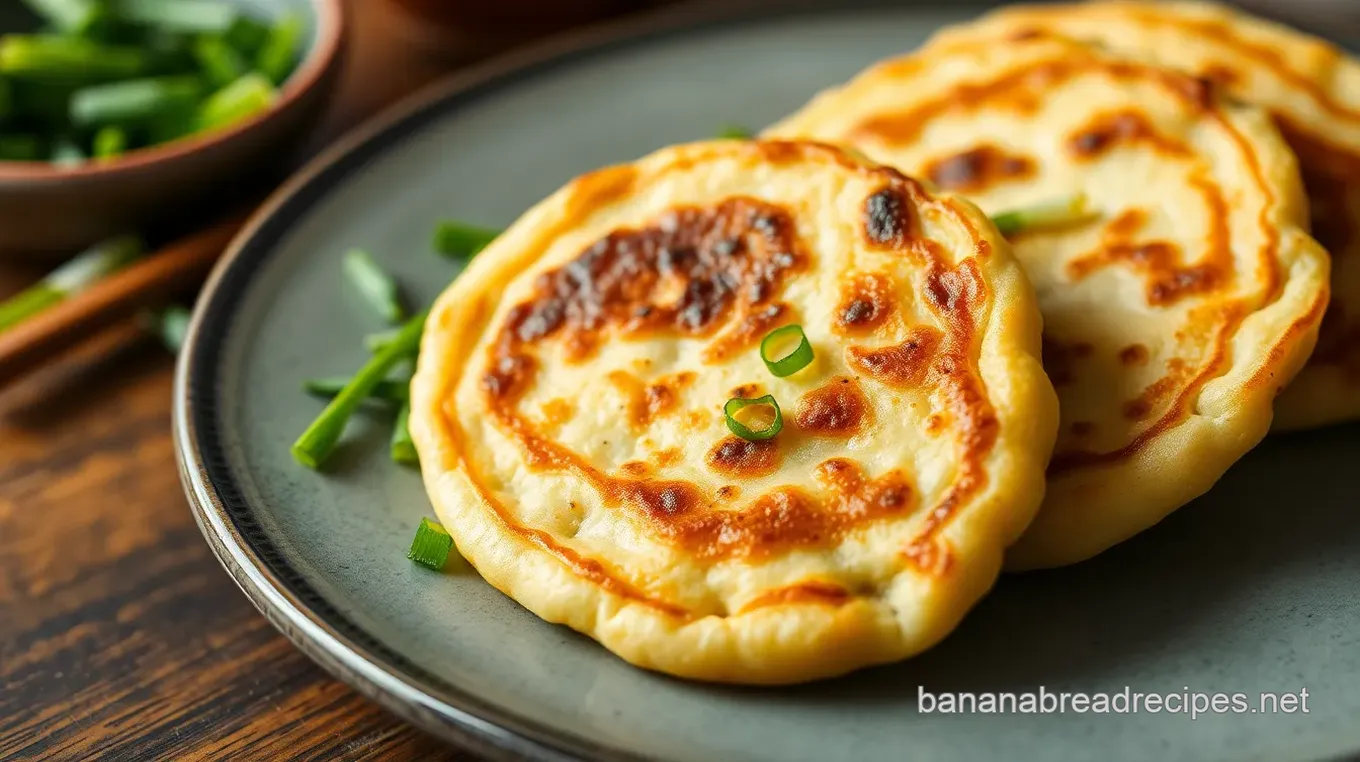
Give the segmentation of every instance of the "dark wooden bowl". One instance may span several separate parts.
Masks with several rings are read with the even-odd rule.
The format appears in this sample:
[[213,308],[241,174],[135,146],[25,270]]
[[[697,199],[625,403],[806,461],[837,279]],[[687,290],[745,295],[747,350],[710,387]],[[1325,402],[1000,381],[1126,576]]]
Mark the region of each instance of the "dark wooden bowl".
[[268,111],[227,129],[135,151],[116,161],[61,168],[38,162],[0,162],[0,261],[68,255],[106,237],[130,231],[180,227],[184,214],[235,201],[288,169],[283,160],[293,142],[316,117],[330,94],[343,50],[344,18],[341,0],[273,0],[267,4],[252,1],[249,6],[296,12],[309,23],[314,34],[297,70],[283,86],[277,103]]

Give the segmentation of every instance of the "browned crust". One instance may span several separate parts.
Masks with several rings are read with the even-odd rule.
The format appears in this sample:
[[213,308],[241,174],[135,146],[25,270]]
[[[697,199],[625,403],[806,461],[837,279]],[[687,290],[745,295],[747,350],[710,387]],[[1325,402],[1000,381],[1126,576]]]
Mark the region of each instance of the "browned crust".
[[[1163,68],[1126,60],[1106,58],[1083,46],[1068,45],[1058,57],[1046,57],[988,80],[956,88],[946,95],[908,109],[867,119],[852,130],[856,138],[898,144],[914,142],[929,121],[946,113],[1000,103],[1023,112],[1038,107],[1042,89],[1095,70],[1114,78],[1153,82],[1184,104],[1189,112],[1214,120],[1231,140],[1246,163],[1253,183],[1265,200],[1257,220],[1264,243],[1259,250],[1257,271],[1265,281],[1265,303],[1276,301],[1282,288],[1278,262],[1280,234],[1270,218],[1275,192],[1249,140],[1231,122],[1208,82]],[[1128,260],[1144,278],[1150,305],[1168,304],[1190,295],[1202,296],[1228,287],[1235,276],[1222,190],[1200,176],[1194,180],[1209,206],[1218,211],[1204,258],[1190,266],[1180,265],[1176,256],[1146,256],[1131,246],[1124,258],[1103,250],[1072,262],[1075,278],[1118,260]],[[1203,364],[1183,379],[1167,411],[1124,445],[1113,450],[1061,449],[1055,453],[1048,469],[1051,477],[1077,469],[1106,466],[1131,459],[1189,415],[1201,388],[1228,367],[1228,342],[1252,308],[1244,299],[1221,305],[1213,311],[1218,318]],[[1102,137],[1086,141],[1070,138],[1070,149],[1107,150],[1114,142],[1139,140],[1176,156],[1189,155],[1189,149],[1153,131],[1145,121],[1123,112],[1100,115],[1086,130]],[[1152,384],[1160,398],[1168,397],[1168,377]],[[1058,367],[1053,383],[1062,384],[1068,371]],[[966,42],[964,46],[992,45],[994,41],[983,39]]]
[[[659,540],[687,548],[698,558],[708,560],[771,555],[797,547],[828,546],[864,525],[887,517],[909,515],[920,507],[917,494],[903,474],[893,470],[869,480],[851,461],[835,458],[819,465],[816,474],[828,497],[823,503],[795,488],[783,486],[752,498],[741,511],[712,510],[715,501],[689,482],[605,475],[577,455],[545,437],[513,407],[537,366],[533,355],[524,351],[525,338],[514,334],[525,318],[522,312],[499,329],[482,384],[483,398],[496,425],[519,445],[530,468],[571,471],[593,486],[606,504],[626,509]],[[952,560],[935,538],[969,496],[986,486],[983,461],[995,442],[998,423],[973,362],[977,326],[992,299],[971,256],[948,267],[933,242],[915,237],[912,217],[924,207],[952,219],[974,239],[973,257],[990,256],[990,243],[968,215],[951,200],[931,197],[920,184],[889,168],[871,167],[854,162],[837,150],[805,142],[761,141],[750,145],[768,161],[826,161],[881,180],[883,189],[866,200],[865,235],[873,245],[897,251],[928,272],[925,301],[947,328],[926,372],[959,434],[956,447],[960,460],[958,479],[926,516],[923,528],[902,551],[902,558],[927,574],[948,573]],[[442,406],[441,415],[454,455],[461,462],[474,489],[499,524],[562,561],[576,575],[673,618],[689,620],[702,614],[641,590],[605,564],[581,556],[543,532],[518,523],[492,495],[472,461],[462,456],[466,443],[450,400]],[[606,172],[590,179],[586,190],[597,198],[613,196],[632,185],[632,174]],[[907,203],[891,208],[902,217],[883,228],[870,202],[887,191]],[[821,603],[838,605],[854,598],[815,589],[811,594]],[[790,602],[814,589],[796,586],[801,592],[788,594],[780,601]],[[571,349],[588,355],[592,342],[587,338]],[[703,328],[719,332],[724,320]],[[938,549],[923,556],[923,546]],[[777,299],[778,287],[765,296]],[[788,249],[801,245],[790,239]]]

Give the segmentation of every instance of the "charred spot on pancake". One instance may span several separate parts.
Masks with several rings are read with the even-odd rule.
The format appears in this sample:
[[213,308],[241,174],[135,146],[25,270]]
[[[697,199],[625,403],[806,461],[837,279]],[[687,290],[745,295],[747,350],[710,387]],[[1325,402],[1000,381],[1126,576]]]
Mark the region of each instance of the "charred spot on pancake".
[[624,394],[628,421],[637,430],[645,429],[657,419],[673,412],[678,408],[681,390],[694,381],[695,374],[688,371],[661,377],[648,383],[622,370],[613,370],[605,377]]
[[[1192,265],[1183,264],[1180,248],[1171,241],[1137,241],[1136,234],[1146,223],[1147,213],[1140,209],[1129,209],[1106,225],[1099,248],[1070,261],[1066,268],[1070,277],[1079,280],[1100,269],[1116,263],[1127,265],[1142,276],[1149,305],[1162,306],[1172,304],[1187,296],[1213,292],[1226,284],[1231,258],[1230,252],[1225,251],[1226,241],[1216,240],[1222,236],[1215,229],[1208,244],[1208,251],[1202,262]],[[1216,226],[1223,225],[1220,217],[1214,221]]]
[[1188,147],[1161,134],[1141,112],[1126,109],[1101,114],[1071,135],[1067,140],[1068,151],[1078,160],[1088,160],[1096,158],[1117,147],[1142,143],[1169,155],[1185,156],[1190,154]]
[[717,337],[703,352],[703,361],[710,364],[724,361],[739,351],[745,350],[758,344],[763,337],[776,328],[794,320],[791,308],[784,304],[776,303],[753,309],[734,326]]
[[730,396],[747,399],[752,399],[763,395],[763,385],[756,383],[748,383],[734,387],[731,391]]
[[918,385],[924,378],[927,369],[941,342],[942,334],[939,330],[929,326],[919,325],[911,328],[903,341],[897,344],[871,349],[852,345],[845,350],[847,363],[880,381],[894,386],[905,387]]
[[981,191],[1004,182],[1034,176],[1037,166],[1034,160],[1023,155],[1013,154],[993,145],[983,145],[969,150],[933,161],[927,165],[925,171],[928,178],[940,188],[966,193]]
[[731,501],[739,498],[741,493],[740,488],[736,485],[722,485],[717,491],[717,496],[720,500],[727,501]]
[[866,239],[872,244],[888,248],[898,248],[905,246],[912,228],[912,215],[911,202],[901,188],[894,184],[882,188],[867,197],[864,204],[864,231]]
[[648,464],[640,461],[629,461],[620,465],[620,470],[628,476],[637,477],[644,477],[650,474],[651,470]]
[[1049,35],[1046,31],[1036,27],[1025,27],[1016,30],[1007,35],[1008,40],[1014,42],[1022,42],[1041,39]]
[[1209,63],[1201,68],[1199,78],[1210,81],[1221,87],[1230,87],[1238,83],[1240,79],[1240,72],[1229,65],[1221,63]]
[[953,555],[948,546],[943,540],[933,537],[916,538],[904,549],[903,554],[907,559],[918,571],[935,576],[943,576],[953,567]]
[[531,357],[520,355],[510,355],[497,358],[489,370],[482,376],[481,387],[491,399],[513,399],[524,391],[529,377],[536,370],[536,364]]
[[668,330],[691,336],[707,335],[735,316],[738,320],[765,310],[787,276],[806,262],[786,209],[752,198],[734,196],[711,207],[679,206],[668,211],[646,228],[614,230],[564,265],[538,276],[533,297],[511,310],[502,333],[502,354],[509,354],[517,347],[560,335],[569,360],[582,360],[593,352],[605,331],[613,327],[628,335]]
[[867,479],[858,465],[846,459],[833,459],[818,466],[815,473],[828,493],[820,500],[797,486],[778,487],[756,498],[741,511],[700,511],[653,523],[658,532],[688,549],[701,560],[766,556],[793,547],[823,547],[835,544],[856,528],[868,522],[907,514],[913,507],[914,493],[899,470],[889,471],[874,479]]
[[706,457],[706,462],[712,470],[728,475],[752,477],[772,473],[778,469],[780,462],[780,454],[776,440],[750,441],[733,436],[728,436],[722,440],[709,451]]
[[880,273],[862,273],[851,277],[843,288],[836,312],[836,328],[843,334],[868,332],[886,322],[892,314],[895,307],[891,282],[888,276]]
[[962,262],[955,268],[933,271],[927,275],[924,293],[933,308],[947,320],[961,323],[985,298],[985,288],[977,271],[977,264],[970,259]]
[[1145,365],[1148,361],[1150,356],[1148,348],[1144,345],[1139,343],[1135,343],[1123,348],[1119,353],[1119,359],[1122,364],[1127,366],[1138,365]]
[[944,429],[946,417],[938,413],[933,413],[926,418],[925,430],[928,435],[933,436],[938,436]]
[[828,436],[848,436],[856,432],[870,412],[869,404],[858,384],[848,377],[838,377],[829,383],[802,396],[796,409],[794,420],[801,429],[815,435]]
[[617,481],[612,485],[620,498],[634,505],[653,518],[663,520],[679,517],[693,511],[705,502],[701,493],[692,483],[680,481],[625,481]]

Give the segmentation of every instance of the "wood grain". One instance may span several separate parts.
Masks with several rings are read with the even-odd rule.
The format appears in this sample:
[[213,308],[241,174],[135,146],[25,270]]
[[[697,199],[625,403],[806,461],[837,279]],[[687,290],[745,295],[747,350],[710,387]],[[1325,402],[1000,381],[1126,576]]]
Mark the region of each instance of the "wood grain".
[[[112,324],[95,340],[0,392],[0,759],[255,760],[463,759],[464,755],[404,724],[321,671],[297,651],[256,612],[217,563],[196,527],[179,484],[170,431],[171,357],[131,321]],[[309,146],[314,150],[348,125],[467,59],[457,51],[427,49],[403,37],[413,25],[376,0],[350,0],[352,42],[337,101]],[[35,271],[0,270],[0,297],[34,280]]]
[[0,759],[268,759],[457,758],[452,750],[401,724],[312,665],[256,613],[211,556],[184,503],[173,462],[168,405],[172,361],[155,342],[125,328],[114,331],[59,366],[32,377],[0,397]]

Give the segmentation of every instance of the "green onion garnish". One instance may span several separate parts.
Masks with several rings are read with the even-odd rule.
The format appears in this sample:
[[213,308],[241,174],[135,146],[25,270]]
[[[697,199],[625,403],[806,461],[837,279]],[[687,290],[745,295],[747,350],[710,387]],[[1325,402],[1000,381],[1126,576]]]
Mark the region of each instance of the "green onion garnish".
[[172,305],[153,315],[155,329],[165,347],[172,353],[178,354],[182,349],[191,317],[191,312],[188,308],[178,305]]
[[1026,229],[1058,227],[1078,224],[1095,218],[1099,215],[1088,208],[1085,193],[1079,193],[1063,199],[1034,206],[1004,212],[993,216],[992,221],[1003,236],[1009,236]]
[[719,139],[749,139],[754,136],[754,132],[750,129],[744,126],[736,124],[726,124],[717,132],[715,137]]
[[271,82],[259,73],[252,72],[246,74],[212,94],[199,107],[196,127],[200,130],[209,130],[228,126],[268,109],[277,98],[277,92]]
[[134,79],[82,88],[72,95],[70,106],[70,118],[73,124],[82,127],[112,124],[121,126],[149,124],[161,114],[194,107],[203,96],[203,87],[199,78],[192,76],[176,76]]
[[427,313],[421,313],[407,321],[394,341],[372,357],[292,446],[293,456],[300,464],[318,469],[334,450],[350,417],[399,362],[416,356]]
[[11,34],[0,38],[0,73],[19,78],[50,82],[54,80],[75,83],[88,83],[141,76],[147,73],[151,60],[147,52],[135,47],[108,46],[77,38]]
[[282,84],[292,71],[298,56],[304,30],[302,21],[297,15],[289,14],[274,23],[256,56],[255,68],[276,85]]
[[62,167],[68,167],[80,165],[88,158],[80,146],[70,139],[65,137],[57,139],[49,155],[49,161],[54,165]]
[[409,427],[410,408],[409,403],[405,403],[399,409],[390,445],[390,452],[393,462],[404,465],[419,466],[419,458],[410,434]]
[[492,242],[502,231],[455,221],[442,221],[436,228],[433,241],[434,249],[443,256],[464,258],[474,256]]
[[392,330],[368,334],[364,338],[364,344],[367,350],[371,353],[376,353],[381,351],[395,340],[400,332],[399,330]]
[[206,35],[198,37],[194,42],[192,50],[197,64],[211,84],[219,89],[237,80],[247,72],[247,66],[241,54],[221,35]]
[[128,137],[124,130],[117,126],[109,125],[99,129],[94,136],[92,143],[93,159],[111,159],[121,156],[128,149]]
[[426,518],[422,518],[408,554],[408,558],[435,571],[441,570],[447,562],[453,546],[453,539],[441,525]]
[[224,35],[224,40],[243,56],[253,60],[269,37],[270,28],[266,24],[242,14]]
[[385,320],[391,323],[398,323],[406,317],[406,310],[401,300],[399,288],[395,280],[380,267],[368,252],[360,249],[352,249],[346,254],[343,265],[345,274],[370,306]]
[[83,291],[108,275],[120,269],[141,255],[144,248],[139,238],[130,236],[112,239],[101,243],[77,256],[50,273],[41,281],[0,304],[0,331],[5,330],[63,300]]
[[[303,390],[308,394],[326,399],[332,399],[353,381],[351,377],[325,377],[304,381]],[[369,399],[400,404],[409,400],[409,383],[393,379],[383,379],[370,394]]]
[[[814,360],[814,352],[801,326],[794,324],[775,329],[762,340],[760,347],[760,355],[768,370],[777,377],[786,377],[808,366]],[[797,338],[797,343],[792,350],[781,356],[777,354],[782,347]]]
[[[763,441],[771,439],[781,431],[783,426],[782,413],[773,395],[766,395],[760,398],[748,399],[739,397],[730,399],[725,403],[723,410],[727,426],[732,433],[741,438],[750,441]],[[753,406],[767,406],[773,409],[773,420],[763,428],[753,430],[735,418],[737,414],[742,409]]]
[[241,14],[232,4],[214,0],[118,0],[113,7],[118,20],[174,32],[193,33],[226,33]]
[[35,13],[39,15],[53,27],[66,34],[83,35],[90,31],[96,24],[107,16],[107,5],[101,0],[24,0],[25,4]]

